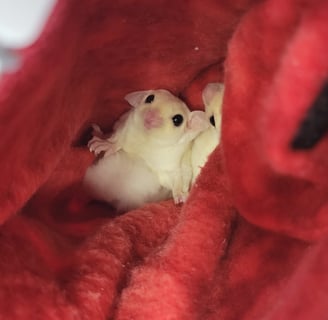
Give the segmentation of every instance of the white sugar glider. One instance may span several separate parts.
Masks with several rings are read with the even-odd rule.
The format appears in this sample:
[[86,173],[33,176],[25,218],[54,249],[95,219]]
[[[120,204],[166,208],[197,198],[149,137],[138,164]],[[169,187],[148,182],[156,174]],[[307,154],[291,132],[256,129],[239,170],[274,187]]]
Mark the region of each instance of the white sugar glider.
[[202,168],[205,164],[209,156],[220,142],[221,132],[221,109],[223,100],[224,90],[224,85],[221,83],[209,83],[204,89],[202,93],[203,102],[205,107],[205,112],[208,120],[210,121],[211,125],[204,131],[193,141],[193,145],[191,151],[191,163],[193,172],[192,183],[194,183]]
[[[121,178],[124,182],[122,189],[127,188],[121,193],[127,196],[140,197],[141,202],[146,202],[147,194],[152,193],[151,198],[157,194],[162,198],[168,189],[176,204],[184,202],[188,195],[191,178],[188,173],[184,176],[182,158],[188,148],[189,149],[194,138],[209,127],[209,123],[204,112],[200,111],[191,112],[183,102],[168,91],[163,89],[132,92],[124,97],[133,108],[122,116],[114,126],[113,134],[107,139],[95,136],[88,143],[89,150],[97,155],[104,151],[104,159],[101,163],[105,165],[106,161],[110,161],[112,166],[115,161],[116,170],[122,173]],[[116,179],[109,182],[107,188],[117,189],[117,184],[121,187],[123,183]],[[118,156],[120,160],[110,160],[114,155]],[[130,170],[124,170],[127,164]],[[158,192],[153,194],[153,190],[158,190]],[[159,185],[155,185],[158,178]],[[127,159],[121,160],[125,155]]]
[[[136,155],[120,150],[116,152],[101,158],[87,169],[86,173],[83,180],[83,185],[88,194],[98,200],[109,202],[120,212],[128,211],[139,207],[146,203],[169,199],[171,195],[169,190],[161,186],[157,175],[152,172],[143,159]],[[100,128],[94,124],[94,130],[102,135]]]

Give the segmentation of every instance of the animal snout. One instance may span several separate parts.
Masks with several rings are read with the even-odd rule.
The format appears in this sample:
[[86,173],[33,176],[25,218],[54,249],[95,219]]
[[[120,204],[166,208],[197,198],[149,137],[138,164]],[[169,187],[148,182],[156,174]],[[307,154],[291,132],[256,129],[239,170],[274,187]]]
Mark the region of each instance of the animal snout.
[[144,127],[147,129],[158,128],[162,126],[163,124],[163,119],[160,114],[159,110],[155,109],[147,109],[144,113]]

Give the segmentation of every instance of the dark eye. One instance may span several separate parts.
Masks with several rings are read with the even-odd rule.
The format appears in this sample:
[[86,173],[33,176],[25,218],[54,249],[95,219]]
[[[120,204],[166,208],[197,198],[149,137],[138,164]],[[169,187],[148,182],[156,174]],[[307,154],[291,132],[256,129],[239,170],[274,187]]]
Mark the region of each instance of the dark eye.
[[179,126],[183,123],[183,119],[184,120],[182,115],[178,114],[176,116],[175,114],[172,118],[172,119],[174,126],[178,127]]
[[154,94],[150,94],[152,95],[148,95],[146,99],[145,98],[145,103],[152,103],[153,102],[155,97]]
[[212,115],[209,120],[210,120],[210,122],[215,128],[215,119],[213,115]]

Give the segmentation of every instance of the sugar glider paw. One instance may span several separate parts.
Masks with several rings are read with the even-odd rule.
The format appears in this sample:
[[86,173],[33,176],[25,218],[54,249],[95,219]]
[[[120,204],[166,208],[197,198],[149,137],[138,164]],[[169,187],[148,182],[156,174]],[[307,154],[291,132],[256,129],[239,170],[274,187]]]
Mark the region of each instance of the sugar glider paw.
[[99,137],[95,136],[88,142],[88,147],[91,153],[92,151],[97,157],[101,152],[105,152],[105,155],[109,155],[115,153],[117,150],[114,143],[113,143],[107,139],[103,139]]
[[186,201],[188,197],[188,193],[185,193],[181,192],[174,196],[174,203],[177,204],[181,204],[185,202],[186,202]]
[[92,132],[92,136],[103,137],[104,134],[100,127],[96,124],[94,122],[91,126],[93,131]]

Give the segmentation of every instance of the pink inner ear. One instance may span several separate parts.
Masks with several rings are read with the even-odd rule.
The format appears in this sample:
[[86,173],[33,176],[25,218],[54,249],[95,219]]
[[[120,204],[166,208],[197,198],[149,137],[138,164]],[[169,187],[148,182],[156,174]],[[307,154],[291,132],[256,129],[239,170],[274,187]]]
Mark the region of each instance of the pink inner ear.
[[192,111],[189,119],[187,123],[187,128],[191,130],[199,131],[204,130],[209,126],[209,122],[206,116],[205,112],[201,111]]
[[145,111],[144,116],[144,127],[147,129],[158,128],[162,126],[163,124],[163,119],[160,114],[159,110],[155,109],[149,109]]
[[147,96],[150,91],[138,91],[134,92],[127,94],[124,98],[131,106],[136,107],[140,105],[145,97]]
[[204,89],[202,95],[204,105],[209,105],[212,100],[217,92],[221,92],[219,91],[223,90],[223,84],[219,83],[209,83]]

